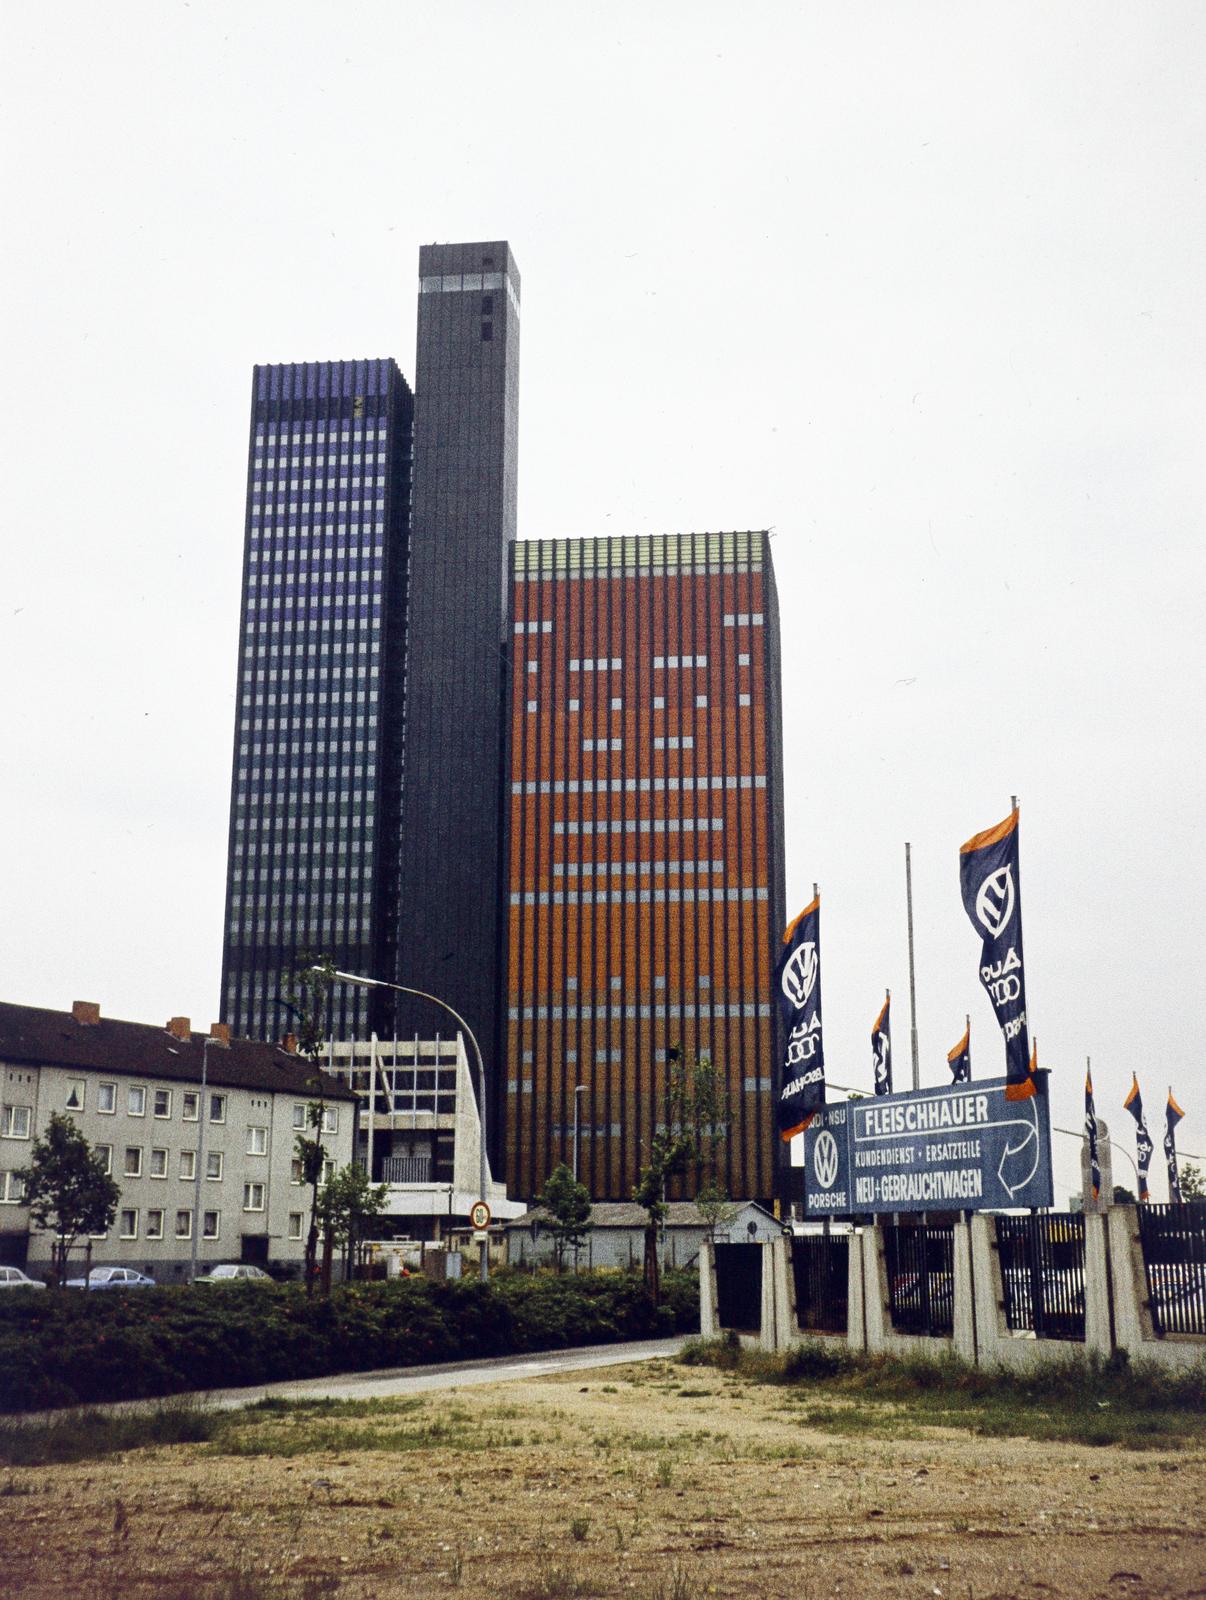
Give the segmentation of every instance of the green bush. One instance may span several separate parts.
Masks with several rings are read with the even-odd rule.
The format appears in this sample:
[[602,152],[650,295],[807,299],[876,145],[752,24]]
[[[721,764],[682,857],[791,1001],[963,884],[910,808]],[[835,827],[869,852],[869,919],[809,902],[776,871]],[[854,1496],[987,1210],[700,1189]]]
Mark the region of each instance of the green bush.
[[42,1296],[14,1296],[0,1307],[0,1411],[7,1412],[166,1395],[215,1387],[229,1388],[330,1374],[669,1335],[698,1326],[697,1280],[692,1272],[666,1274],[664,1303],[654,1309],[635,1275],[549,1277],[503,1272],[484,1285],[477,1278],[438,1284],[423,1278],[339,1286],[326,1298],[308,1298],[294,1286],[166,1287],[129,1293],[50,1292]]

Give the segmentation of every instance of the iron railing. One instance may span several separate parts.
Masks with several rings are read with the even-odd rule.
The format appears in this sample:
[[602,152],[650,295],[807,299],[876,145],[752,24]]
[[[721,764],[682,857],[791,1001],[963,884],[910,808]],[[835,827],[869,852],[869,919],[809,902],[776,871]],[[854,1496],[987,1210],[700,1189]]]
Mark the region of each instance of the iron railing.
[[945,1336],[953,1333],[954,1290],[953,1285],[953,1221],[923,1224],[903,1223],[887,1226],[883,1229],[891,1317],[894,1330],[914,1335]]
[[427,1184],[431,1182],[432,1160],[430,1155],[407,1157],[386,1157],[381,1162],[382,1181],[388,1184]]
[[849,1234],[831,1236],[809,1235],[796,1237],[791,1240],[791,1257],[796,1301],[797,1321],[800,1330],[846,1333],[847,1327],[847,1306]]
[[1085,1225],[1083,1213],[1047,1213],[1021,1216],[997,1216],[995,1220],[1007,1325],[1012,1332],[1032,1332],[1036,1338],[1083,1341],[1085,1337]]
[[763,1245],[716,1243],[715,1249],[718,1312],[721,1329],[745,1332],[759,1332],[761,1325],[761,1294]]
[[1157,1334],[1206,1334],[1206,1201],[1164,1205],[1142,1204],[1137,1209],[1153,1325]]

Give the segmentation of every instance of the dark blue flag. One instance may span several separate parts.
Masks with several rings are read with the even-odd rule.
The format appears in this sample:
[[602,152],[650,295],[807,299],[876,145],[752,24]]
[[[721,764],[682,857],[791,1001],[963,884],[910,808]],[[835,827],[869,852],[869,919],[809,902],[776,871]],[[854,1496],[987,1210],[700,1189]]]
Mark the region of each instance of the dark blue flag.
[[1090,1070],[1087,1065],[1085,1085],[1085,1134],[1088,1148],[1092,1193],[1094,1200],[1100,1198],[1101,1178],[1098,1145],[1098,1131],[1095,1113],[1093,1089]]
[[970,1026],[969,1024],[962,1038],[947,1054],[947,1060],[955,1083],[970,1081]]
[[825,1104],[824,1056],[820,1009],[821,998],[820,969],[819,896],[812,901],[788,927],[783,937],[784,949],[775,968],[775,987],[786,1039],[777,1109],[777,1127],[784,1142],[806,1129],[819,1108]]
[[871,1029],[875,1095],[892,1094],[892,1068],[890,1026],[890,991]]
[[1006,1046],[1006,1098],[1012,1101],[1026,1099],[1037,1092],[1031,1069],[1025,997],[1018,847],[1018,813],[1015,809],[1004,822],[971,838],[960,849],[960,884],[965,911],[982,939],[980,979],[994,1007]]
[[1182,1203],[1182,1196],[1177,1164],[1175,1138],[1175,1128],[1185,1115],[1174,1099],[1170,1087],[1166,1111],[1166,1128],[1163,1144],[1167,1167],[1170,1203]]
[[1137,1126],[1136,1143],[1140,1202],[1150,1201],[1148,1176],[1151,1156],[1154,1147],[1146,1126],[1137,1076],[1133,1072],[1133,1085],[1124,1102],[1124,1107],[1134,1118]]

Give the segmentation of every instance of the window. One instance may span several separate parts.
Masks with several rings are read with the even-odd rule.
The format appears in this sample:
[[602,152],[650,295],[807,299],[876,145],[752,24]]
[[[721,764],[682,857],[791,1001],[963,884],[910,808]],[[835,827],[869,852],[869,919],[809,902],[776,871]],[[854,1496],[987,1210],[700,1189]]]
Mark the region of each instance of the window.
[[263,1155],[267,1154],[268,1138],[268,1130],[266,1126],[249,1126],[247,1132],[247,1155]]
[[13,1105],[5,1105],[3,1109],[3,1119],[0,1125],[0,1136],[18,1139],[29,1139],[31,1132],[32,1108],[27,1106]]
[[93,1153],[101,1162],[104,1171],[107,1175],[111,1175],[112,1169],[112,1145],[99,1143],[92,1147]]
[[193,1121],[198,1120],[199,1094],[194,1091],[183,1091],[182,1096],[182,1118],[186,1121]]
[[119,1214],[119,1237],[123,1239],[135,1239],[138,1235],[138,1212],[136,1208],[123,1208]]
[[208,1181],[220,1181],[223,1174],[223,1153],[218,1151],[206,1152],[206,1165],[205,1176]]
[[335,1172],[335,1162],[331,1159],[324,1159],[322,1168],[321,1181],[324,1184],[330,1181],[334,1176]]
[[262,1211],[264,1207],[264,1183],[248,1182],[244,1186],[243,1210],[248,1211]]
[[145,1237],[149,1240],[158,1240],[163,1238],[164,1212],[162,1208],[152,1208],[147,1211]]
[[185,1240],[190,1239],[192,1234],[192,1209],[180,1209],[176,1211],[175,1226],[175,1238]]
[[205,1210],[203,1214],[203,1238],[212,1240],[219,1238],[220,1214],[217,1210]]
[[300,1158],[294,1158],[291,1162],[291,1183],[300,1185],[303,1181],[303,1164]]
[[492,341],[493,337],[493,328],[492,321],[487,320],[482,322],[481,329],[481,337],[483,341],[488,342]]
[[8,1204],[19,1205],[24,1203],[25,1197],[25,1181],[18,1173],[10,1171],[0,1174],[0,1204]]
[[124,1176],[129,1177],[140,1177],[142,1172],[142,1147],[126,1147],[124,1159]]
[[179,1177],[183,1180],[194,1180],[196,1173],[196,1152],[192,1150],[181,1150],[180,1155],[180,1164]]
[[165,1089],[158,1089],[154,1090],[153,1111],[154,1116],[158,1118],[170,1118],[172,1109],[172,1091]]
[[146,1088],[139,1086],[130,1086],[127,1092],[127,1111],[129,1115],[141,1117],[145,1115],[146,1099]]
[[322,1132],[335,1135],[338,1131],[338,1110],[334,1107],[327,1107],[323,1109],[322,1124]]
[[83,1111],[85,1103],[85,1080],[79,1079],[70,1079],[67,1083],[67,1091],[65,1101],[65,1109],[72,1111]]
[[210,1098],[209,1119],[211,1123],[220,1124],[225,1123],[226,1109],[226,1095],[212,1094]]
[[116,1083],[99,1083],[97,1091],[97,1111],[106,1114],[114,1114],[116,1106]]
[[292,1240],[300,1240],[302,1236],[303,1213],[299,1212],[289,1212],[288,1217],[288,1226],[287,1237]]
[[150,1154],[149,1177],[163,1179],[167,1178],[168,1152],[166,1148],[156,1147],[151,1150]]

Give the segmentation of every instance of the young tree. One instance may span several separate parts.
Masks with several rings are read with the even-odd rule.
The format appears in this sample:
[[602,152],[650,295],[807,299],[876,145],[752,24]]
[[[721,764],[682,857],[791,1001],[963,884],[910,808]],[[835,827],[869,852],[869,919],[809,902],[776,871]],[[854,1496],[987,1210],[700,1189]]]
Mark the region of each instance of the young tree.
[[[325,1113],[324,1083],[320,1056],[326,1041],[326,1018],[329,995],[334,979],[334,965],[330,957],[314,958],[303,953],[289,978],[283,1003],[295,1020],[298,1052],[312,1068],[309,1084],[316,1096],[307,1106],[307,1129],[296,1136],[295,1147],[301,1167],[303,1183],[310,1188],[310,1219],[305,1248],[305,1282],[307,1295],[312,1295],[316,1271],[319,1227],[319,1190],[325,1163],[323,1140]],[[329,1289],[329,1271],[324,1274],[324,1288]]]
[[365,1169],[353,1162],[328,1177],[318,1195],[317,1212],[329,1245],[340,1245],[343,1251],[345,1282],[349,1274],[349,1267],[363,1224],[371,1218],[380,1215],[388,1201],[388,1185],[372,1186]]
[[737,1216],[739,1208],[729,1197],[724,1185],[713,1181],[705,1184],[698,1192],[695,1198],[695,1204],[708,1230],[708,1238],[714,1242],[719,1231],[728,1227]]
[[52,1246],[52,1267],[59,1285],[65,1281],[68,1255],[80,1236],[105,1233],[112,1224],[120,1198],[120,1189],[71,1118],[55,1112],[43,1137],[33,1143],[28,1166],[19,1173],[25,1184],[27,1200],[35,1226],[51,1229],[56,1237]]
[[1199,1166],[1187,1161],[1182,1163],[1180,1171],[1180,1184],[1183,1201],[1206,1200],[1206,1177]]
[[587,1187],[574,1177],[569,1167],[561,1162],[550,1174],[538,1198],[538,1203],[548,1214],[547,1225],[553,1236],[557,1273],[561,1272],[566,1249],[576,1250],[585,1240],[593,1225],[590,1220],[591,1200]]
[[633,1199],[648,1213],[645,1229],[644,1274],[646,1289],[655,1305],[660,1300],[660,1267],[657,1248],[658,1234],[667,1213],[666,1189],[670,1181],[694,1169],[697,1193],[705,1171],[714,1178],[721,1145],[728,1132],[726,1098],[719,1075],[708,1057],[684,1060],[678,1047],[672,1047],[669,1053],[670,1071],[667,1089],[667,1122],[654,1132],[648,1163],[642,1168]]

